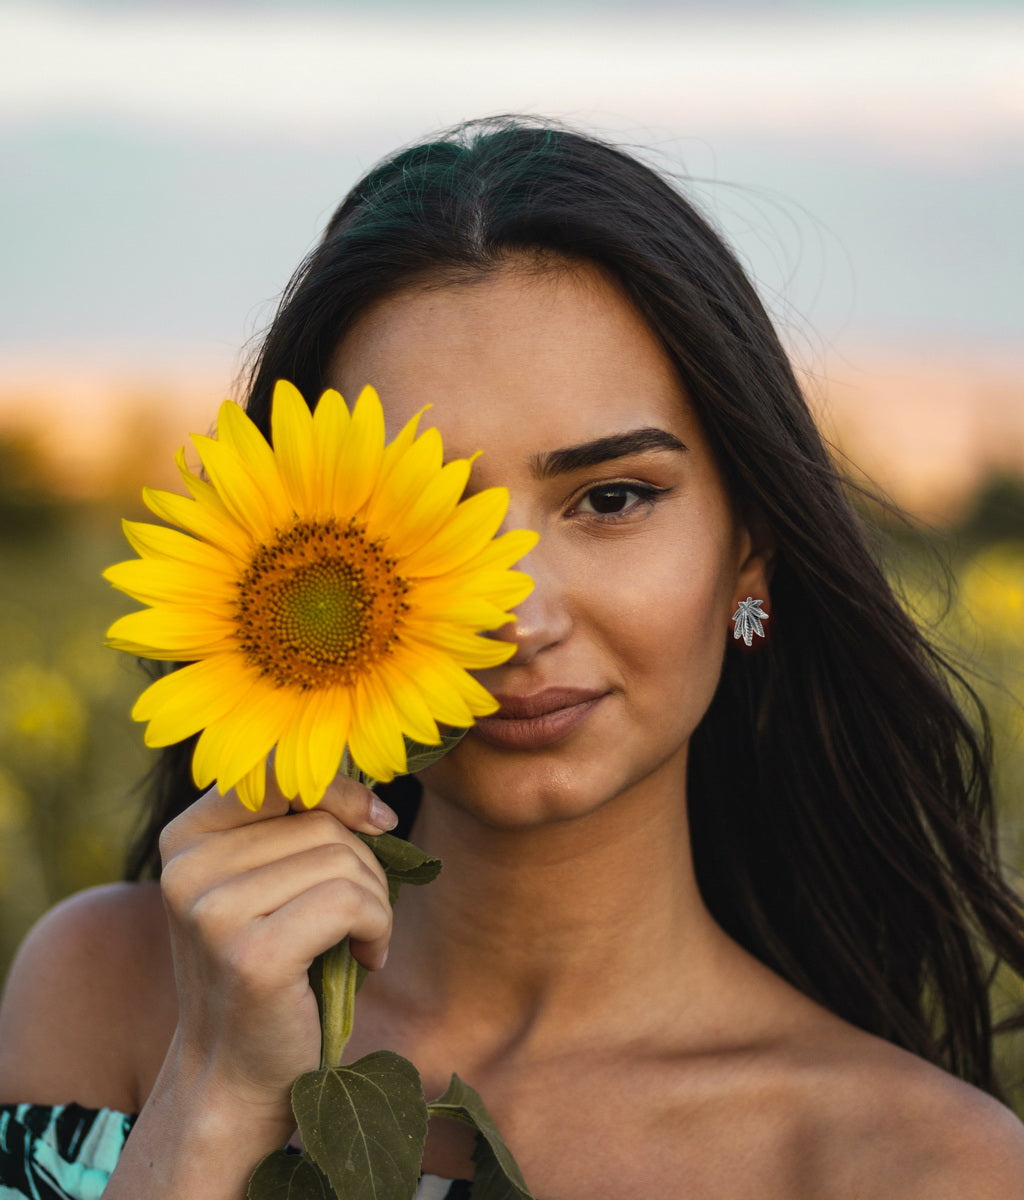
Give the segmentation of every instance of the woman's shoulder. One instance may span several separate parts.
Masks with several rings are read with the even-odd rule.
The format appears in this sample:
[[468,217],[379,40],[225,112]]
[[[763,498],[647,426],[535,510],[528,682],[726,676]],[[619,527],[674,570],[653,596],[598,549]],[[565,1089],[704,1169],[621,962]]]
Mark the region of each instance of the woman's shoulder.
[[[718,1123],[739,1144],[763,1147],[756,1171],[777,1181],[779,1194],[821,1200],[928,1200],[947,1196],[967,1200],[1024,1200],[1024,1126],[1011,1110],[991,1096],[920,1057],[850,1023],[758,965],[739,1011],[743,1017],[725,1037],[726,1055],[713,1058],[702,1078],[715,1078],[706,1090],[723,1116]],[[692,1124],[693,1113],[679,1105]]]
[[153,1022],[168,1019],[174,998],[166,926],[157,885],[120,883],[94,888],[69,898],[45,915],[29,933],[11,966],[0,1011],[0,1102],[28,1101],[55,1104],[73,1101],[97,1108],[107,1107],[130,1111],[137,1102],[137,1048],[150,1042]]
[[818,1043],[812,1036],[793,1057],[798,1064],[798,1119],[806,1134],[801,1140],[811,1173],[828,1184],[823,1194],[836,1200],[899,1196],[903,1200],[927,1200],[942,1195],[961,1200],[1024,1200],[1024,1126],[1009,1108],[979,1089],[891,1043],[841,1022],[842,1030],[831,1027]]
[[148,942],[155,924],[162,924],[162,903],[159,886],[156,882],[115,882],[86,889],[69,896],[52,907],[33,926],[26,938],[23,948],[29,947],[38,939],[71,939],[67,949],[71,952],[75,945],[94,939],[102,945],[112,932],[119,938],[134,938]]

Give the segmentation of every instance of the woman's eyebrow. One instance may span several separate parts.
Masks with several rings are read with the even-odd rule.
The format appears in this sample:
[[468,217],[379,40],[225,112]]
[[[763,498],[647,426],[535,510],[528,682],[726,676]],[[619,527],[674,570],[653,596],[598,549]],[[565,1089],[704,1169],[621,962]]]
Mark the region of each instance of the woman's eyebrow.
[[645,427],[596,439],[592,441],[532,456],[531,469],[538,479],[542,479],[569,473],[614,459],[651,450],[687,451],[687,446],[671,433],[655,427]]

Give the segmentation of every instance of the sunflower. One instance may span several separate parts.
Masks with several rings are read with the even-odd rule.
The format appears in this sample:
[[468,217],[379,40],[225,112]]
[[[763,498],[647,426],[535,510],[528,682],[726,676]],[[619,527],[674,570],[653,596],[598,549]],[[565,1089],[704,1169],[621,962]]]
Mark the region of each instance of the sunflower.
[[190,472],[181,451],[176,459],[190,496],[145,488],[143,497],[151,512],[177,528],[125,521],[125,534],[139,558],[110,567],[103,575],[116,587],[151,607],[116,620],[107,633],[111,647],[147,658],[187,663],[146,688],[131,715],[147,723],[145,742],[154,747],[174,744],[200,731],[192,766],[197,787],[236,788],[245,805],[256,810],[263,801],[268,755],[283,793],[312,807],[346,760],[373,779],[387,781],[407,768],[406,739],[432,747],[441,741],[438,723],[461,728],[496,709],[496,702],[468,671],[502,664],[514,652],[510,643],[479,636],[514,619],[508,611],[528,595],[533,583],[510,567],[536,543],[537,534],[521,529],[495,537],[507,510],[508,490],[494,487],[461,500],[473,459],[444,462],[440,434],[434,428],[418,433],[419,413],[386,445],[383,414],[376,391],[365,387],[351,413],[337,391],[325,390],[313,412],[295,387],[282,381],[273,392],[272,447],[240,407],[229,401],[220,408],[216,437],[192,436],[206,477]]

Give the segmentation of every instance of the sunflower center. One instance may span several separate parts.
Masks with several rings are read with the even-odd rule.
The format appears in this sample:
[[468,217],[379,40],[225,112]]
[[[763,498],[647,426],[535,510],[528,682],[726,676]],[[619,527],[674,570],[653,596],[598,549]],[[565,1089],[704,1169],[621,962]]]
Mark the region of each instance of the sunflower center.
[[360,524],[305,520],[278,535],[274,542],[260,547],[238,585],[238,633],[242,650],[249,662],[280,685],[309,689],[349,683],[390,651],[396,640],[408,584],[394,572],[395,562],[384,554],[381,543],[368,540]]

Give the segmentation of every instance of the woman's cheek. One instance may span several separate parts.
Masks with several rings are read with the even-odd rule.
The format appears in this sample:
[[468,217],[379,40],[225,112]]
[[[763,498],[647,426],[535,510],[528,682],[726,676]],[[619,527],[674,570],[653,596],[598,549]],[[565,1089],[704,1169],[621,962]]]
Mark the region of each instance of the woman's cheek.
[[712,564],[698,564],[682,557],[657,577],[649,579],[640,602],[640,588],[634,589],[635,602],[631,605],[628,632],[625,621],[619,623],[620,653],[629,674],[654,702],[670,703],[700,717],[708,707],[718,683],[726,640],[729,598],[725,598],[721,576]]

